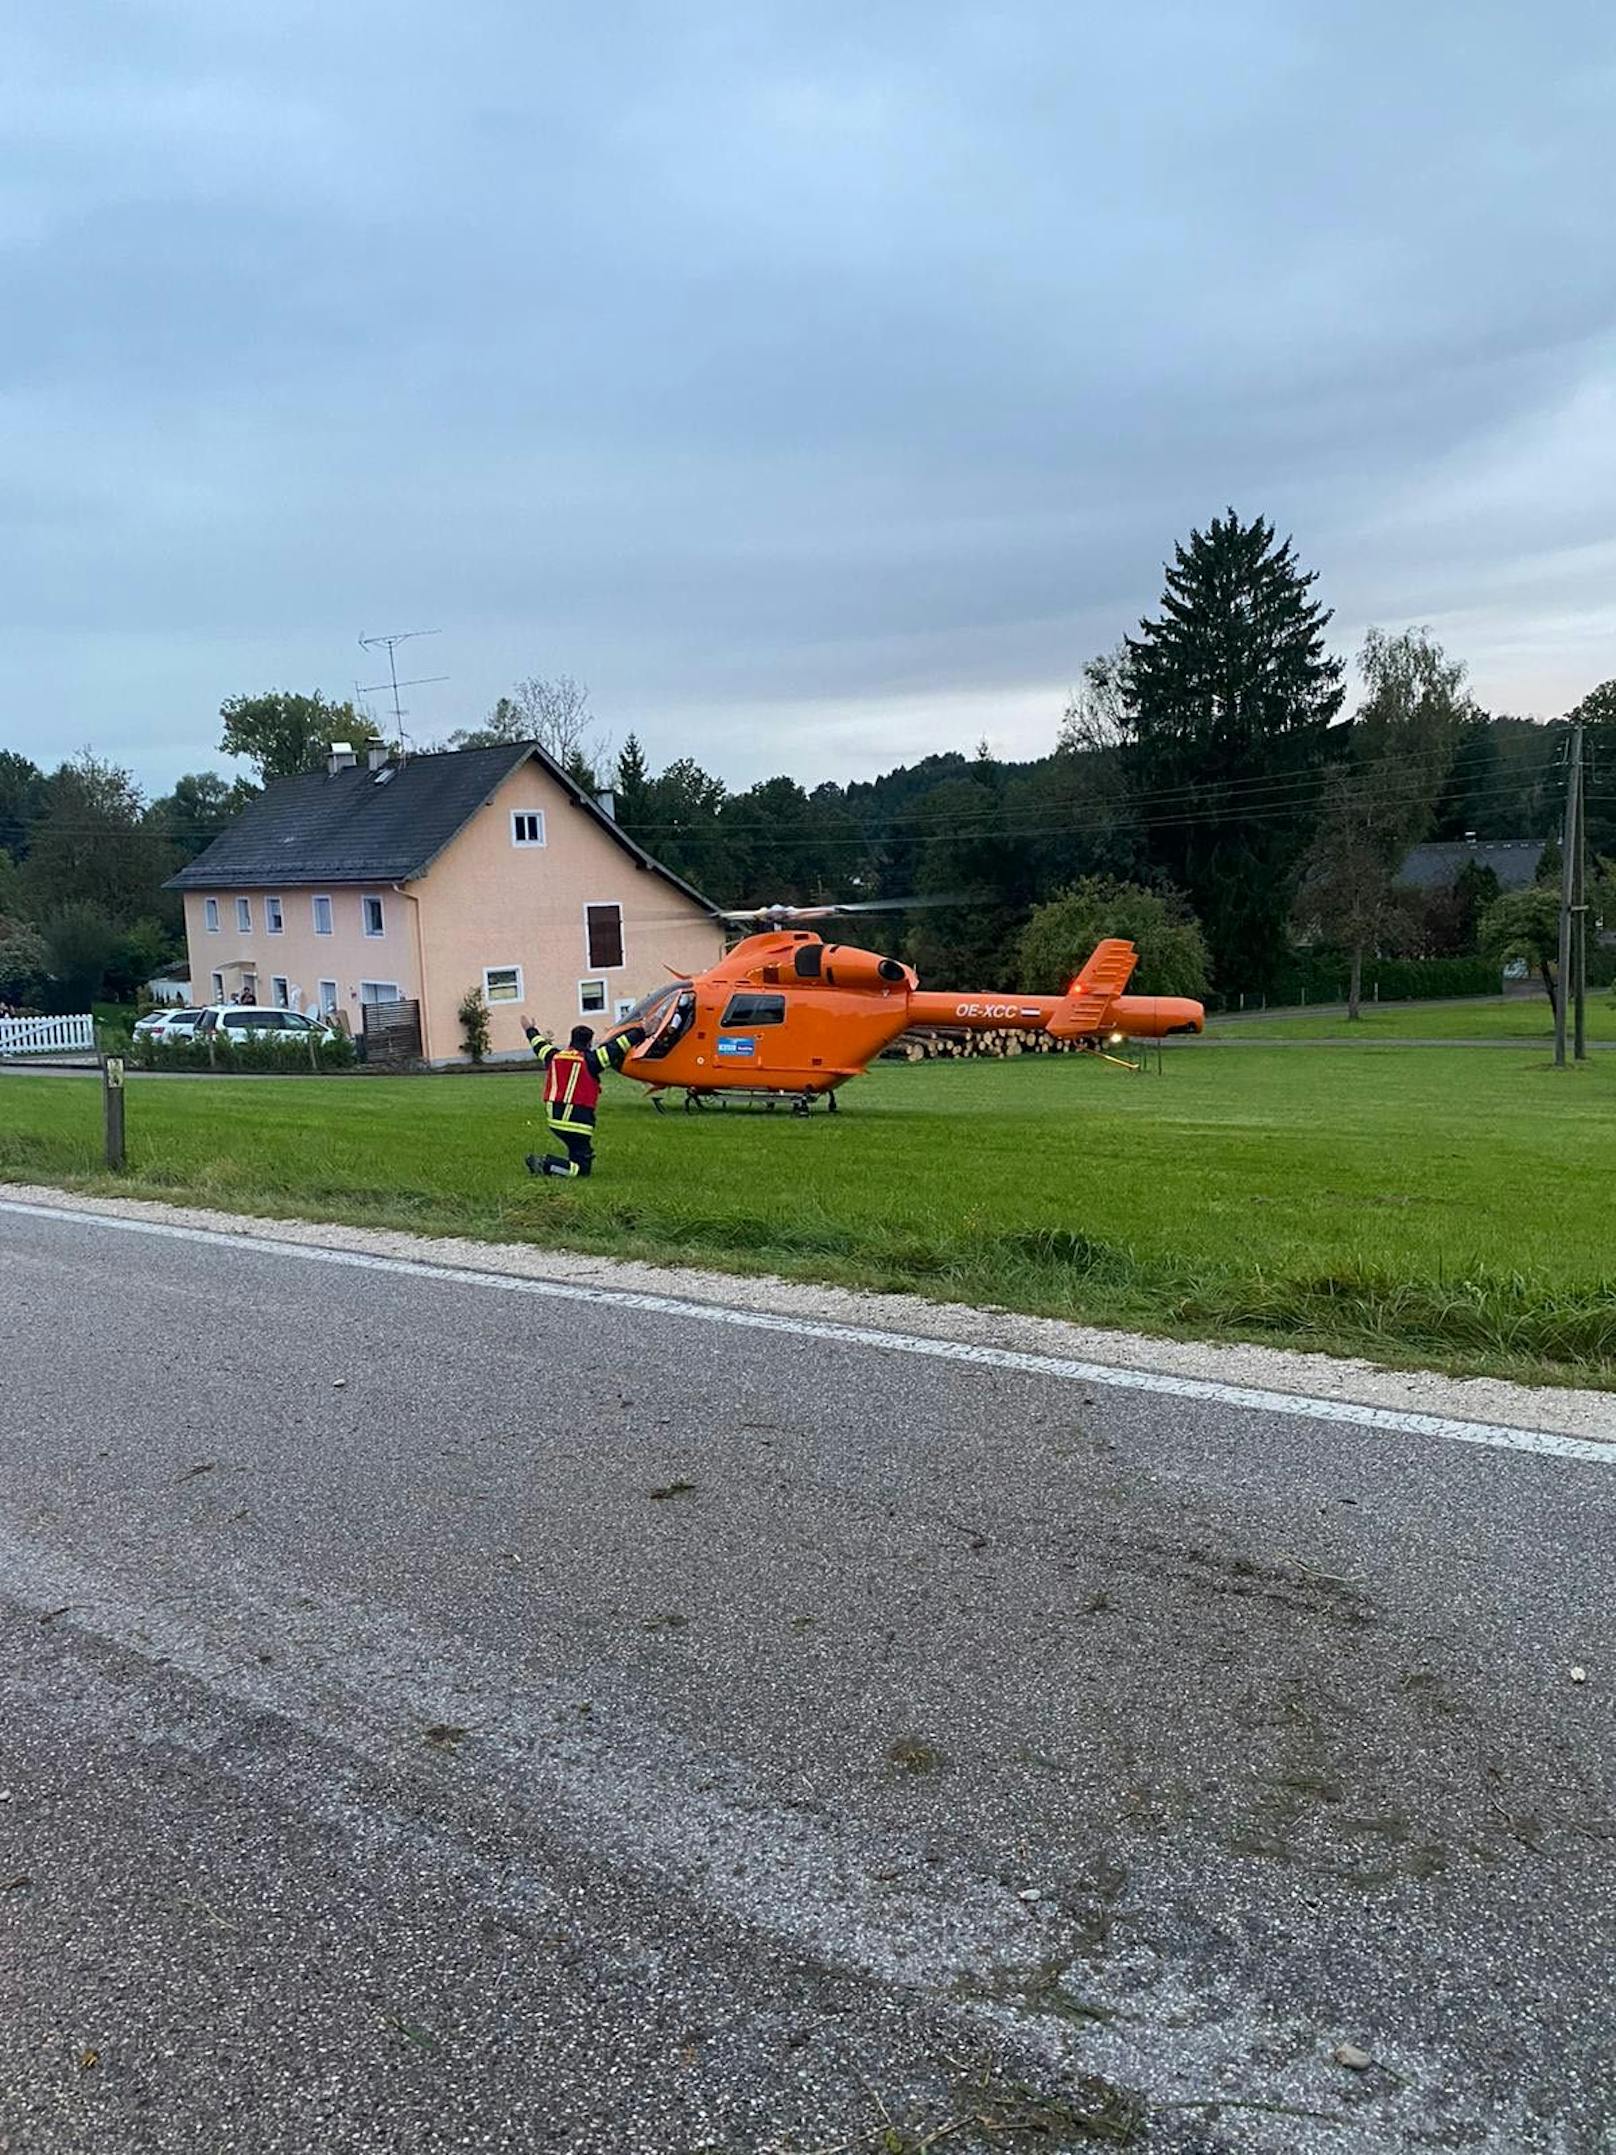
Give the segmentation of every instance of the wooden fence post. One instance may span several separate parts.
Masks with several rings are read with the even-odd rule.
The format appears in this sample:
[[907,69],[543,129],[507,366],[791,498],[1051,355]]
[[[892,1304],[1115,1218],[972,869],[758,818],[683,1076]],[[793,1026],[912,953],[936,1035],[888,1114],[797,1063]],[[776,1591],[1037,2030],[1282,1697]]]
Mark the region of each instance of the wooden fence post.
[[122,1057],[104,1057],[102,1064],[102,1089],[104,1114],[105,1160],[108,1169],[121,1170],[125,1163],[125,1066]]

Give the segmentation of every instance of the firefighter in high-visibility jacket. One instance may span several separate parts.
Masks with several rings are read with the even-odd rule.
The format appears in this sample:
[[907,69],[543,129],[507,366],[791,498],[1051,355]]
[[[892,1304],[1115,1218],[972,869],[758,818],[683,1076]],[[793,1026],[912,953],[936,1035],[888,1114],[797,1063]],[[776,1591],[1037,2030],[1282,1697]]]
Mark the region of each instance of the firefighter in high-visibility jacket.
[[647,1037],[644,1029],[636,1026],[614,1035],[596,1049],[592,1029],[584,1024],[572,1029],[568,1046],[559,1048],[524,1016],[522,1025],[545,1076],[544,1097],[549,1134],[563,1149],[562,1154],[526,1155],[526,1165],[532,1174],[573,1178],[590,1176],[594,1161],[594,1135],[601,1077],[607,1069],[620,1070],[630,1051]]

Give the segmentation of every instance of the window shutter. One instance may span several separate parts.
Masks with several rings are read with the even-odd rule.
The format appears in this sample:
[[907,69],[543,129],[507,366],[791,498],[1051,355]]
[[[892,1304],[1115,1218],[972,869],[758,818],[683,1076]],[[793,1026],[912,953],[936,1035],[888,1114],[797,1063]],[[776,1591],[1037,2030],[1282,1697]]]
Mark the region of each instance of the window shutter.
[[624,961],[622,916],[620,904],[589,905],[586,909],[587,941],[588,947],[587,962],[591,970],[621,967]]

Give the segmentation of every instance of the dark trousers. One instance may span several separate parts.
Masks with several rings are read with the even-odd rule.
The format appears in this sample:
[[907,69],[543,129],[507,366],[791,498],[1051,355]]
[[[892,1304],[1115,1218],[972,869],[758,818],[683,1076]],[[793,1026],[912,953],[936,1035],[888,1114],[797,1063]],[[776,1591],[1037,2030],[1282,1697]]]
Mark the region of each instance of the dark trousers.
[[594,1159],[592,1131],[550,1124],[549,1134],[553,1143],[558,1143],[565,1148],[566,1158],[547,1157],[542,1164],[546,1173],[567,1178],[584,1177],[591,1175]]

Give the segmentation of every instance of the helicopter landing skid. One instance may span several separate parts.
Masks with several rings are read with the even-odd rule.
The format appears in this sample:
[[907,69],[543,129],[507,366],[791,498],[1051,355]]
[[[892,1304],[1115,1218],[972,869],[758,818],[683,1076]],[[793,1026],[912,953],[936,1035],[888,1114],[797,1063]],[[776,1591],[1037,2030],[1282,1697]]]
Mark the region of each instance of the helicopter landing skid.
[[[837,1114],[839,1109],[834,1091],[789,1092],[748,1089],[732,1093],[728,1090],[691,1088],[686,1090],[682,1105],[685,1113],[703,1113],[711,1109],[727,1113],[733,1101],[744,1112],[772,1114],[786,1106],[794,1116],[806,1117],[811,1113],[816,1100],[824,1098],[828,1113]],[[664,1106],[660,1095],[652,1093],[652,1104],[660,1112]]]

